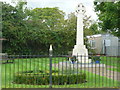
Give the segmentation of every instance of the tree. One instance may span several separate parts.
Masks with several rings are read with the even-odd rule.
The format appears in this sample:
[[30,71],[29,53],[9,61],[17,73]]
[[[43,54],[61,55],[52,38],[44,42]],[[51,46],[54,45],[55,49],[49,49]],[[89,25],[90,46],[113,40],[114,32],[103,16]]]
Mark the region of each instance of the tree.
[[[28,9],[23,6],[27,4],[23,2],[20,2],[14,7],[8,4],[4,3],[2,8],[3,10],[2,14],[3,26],[3,38],[4,36],[7,40],[3,43],[3,51],[9,54],[35,54],[48,55],[49,45],[52,44],[53,44],[54,52],[54,54],[67,54],[69,53],[67,52],[72,50],[75,43],[76,30],[76,26],[77,22],[76,21],[77,19],[74,13],[69,14],[68,20],[64,18],[65,14],[64,12],[55,7],[56,8],[51,8],[45,7],[47,8],[42,8]],[[89,29],[88,24],[90,24],[85,22],[88,21],[89,18],[85,18],[87,19],[84,19],[85,27],[84,27],[86,32],[88,28],[92,33],[96,28],[97,26],[95,25],[91,26],[91,29]],[[89,35],[89,33],[85,32],[86,33],[88,33],[84,35]]]
[[102,31],[98,29],[98,24],[95,22],[91,23],[91,25],[87,28],[86,28],[84,32],[85,36],[90,36],[91,35],[98,34],[102,33]]
[[[95,21],[91,20],[91,18],[85,15],[83,20],[84,26],[84,37],[95,34],[98,34],[102,32],[99,30],[98,29],[98,25]],[[75,14],[76,13],[72,13],[68,15],[68,19],[66,21],[66,28],[65,26],[66,30],[75,30],[76,32],[77,28],[76,26],[77,24],[77,18]]]
[[[37,8],[32,10],[26,9],[28,8],[23,8],[26,3],[22,2],[20,2],[14,7],[6,3],[2,3],[3,8],[2,6],[3,13],[2,11],[3,31],[3,38],[4,36],[7,40],[3,42],[3,52],[5,52],[9,54],[48,54],[48,49],[50,44],[53,44],[56,52],[61,52],[62,45],[63,43],[65,48],[66,46],[70,42],[66,43],[66,39],[62,39],[64,38],[68,38],[70,36],[66,35],[70,32],[64,32],[63,21],[64,23],[64,12],[60,10],[57,8]],[[69,46],[68,47],[69,49]],[[67,49],[66,50],[67,52]]]
[[57,8],[58,7],[53,8],[49,8],[47,7],[45,8],[36,8],[32,10],[31,11],[31,17],[30,15],[29,20],[33,21],[37,21],[38,25],[40,23],[45,27],[46,27],[47,30],[55,30],[59,28],[57,28],[61,22],[62,21],[64,21],[64,15],[65,13]]
[[66,19],[66,28],[65,26],[66,30],[77,30],[77,26],[76,28],[77,22],[77,16],[76,18],[75,13],[71,12],[73,13],[68,14],[68,19]]
[[95,8],[95,10],[97,13],[99,21],[99,26],[102,30],[110,33],[115,35],[119,37],[120,35],[120,24],[119,26],[120,20],[120,13],[119,15],[120,9],[120,1],[116,1],[118,2],[94,2]]
[[24,6],[24,3],[21,2],[19,6],[14,7],[6,3],[2,3],[2,23],[3,27],[2,28],[3,33],[3,37],[7,39],[7,40],[3,42],[3,52],[7,52],[9,55],[9,53],[14,54],[12,53],[16,53],[20,52],[19,53],[23,50],[24,53],[26,49],[24,47],[26,43],[25,44],[26,40],[25,38],[26,34],[26,22],[23,20],[27,17],[26,16],[23,10],[22,9],[24,8],[19,8]]
[[[48,53],[48,49],[50,44],[53,44],[57,52],[57,49],[61,47],[61,46],[60,42],[65,41],[63,40],[62,40],[59,33],[62,33],[62,30],[64,30],[63,24],[64,20],[64,12],[58,9],[57,7],[53,8],[48,8],[48,7],[46,8],[37,8],[30,10],[28,19],[27,20],[28,23],[27,26],[29,30],[28,33],[30,33],[30,34],[27,39],[27,42],[30,48],[34,48],[31,50],[37,50],[37,53],[39,49],[40,51],[41,52],[49,54]],[[36,45],[40,46],[38,47],[34,46]],[[62,41],[60,41],[61,39]],[[30,44],[31,43],[33,44]]]

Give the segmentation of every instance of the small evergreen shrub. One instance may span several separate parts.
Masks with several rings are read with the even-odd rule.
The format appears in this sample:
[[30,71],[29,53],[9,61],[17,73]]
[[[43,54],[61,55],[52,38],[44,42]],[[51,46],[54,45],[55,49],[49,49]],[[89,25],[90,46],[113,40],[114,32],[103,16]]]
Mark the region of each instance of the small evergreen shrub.
[[[32,73],[32,71],[28,71],[28,74],[27,72],[17,73],[16,72],[15,77],[13,81],[13,82],[19,84],[28,84],[32,85],[30,84],[35,85],[49,85],[50,80],[49,82],[50,77],[49,72],[50,71],[42,72],[43,71],[36,73]],[[60,85],[71,84],[84,83],[86,79],[86,75],[81,73],[75,74],[74,73],[70,74],[64,74],[66,73],[62,74],[57,71],[52,71],[52,84],[55,85]]]
[[98,61],[101,61],[100,56],[94,56],[91,58],[94,62]]

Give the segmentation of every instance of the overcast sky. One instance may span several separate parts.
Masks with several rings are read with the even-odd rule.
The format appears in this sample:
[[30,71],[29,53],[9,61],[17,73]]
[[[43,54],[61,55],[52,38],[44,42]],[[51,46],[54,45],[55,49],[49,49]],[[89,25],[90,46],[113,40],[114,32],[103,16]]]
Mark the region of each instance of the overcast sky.
[[[27,7],[32,8],[41,7],[39,8],[48,7],[59,7],[60,10],[62,10],[67,14],[71,13],[69,12],[74,12],[76,7],[78,3],[83,3],[83,4],[86,8],[86,13],[89,17],[90,15],[92,19],[96,20],[97,18],[97,16],[95,12],[94,13],[93,2],[95,0],[83,0],[85,1],[81,0],[25,0],[29,3],[27,3]],[[11,3],[13,1],[17,1],[15,0],[0,0],[1,1],[5,1],[9,3]]]

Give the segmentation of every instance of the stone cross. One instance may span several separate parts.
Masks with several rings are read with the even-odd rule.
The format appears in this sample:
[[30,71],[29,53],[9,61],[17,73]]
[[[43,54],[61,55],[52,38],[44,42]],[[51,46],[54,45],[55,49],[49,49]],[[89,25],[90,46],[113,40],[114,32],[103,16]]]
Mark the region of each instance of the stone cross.
[[[76,45],[74,47],[72,55],[75,56],[79,56],[78,58],[78,61],[82,63],[90,63],[91,61],[92,60],[88,60],[88,51],[85,46],[84,43],[83,29],[83,17],[85,12],[85,8],[81,2],[80,4],[78,4],[76,9],[77,19],[77,30],[76,41]],[[82,57],[81,59],[80,55],[82,55]]]
[[79,44],[84,45],[83,34],[83,15],[85,12],[85,8],[81,3],[79,4],[78,5],[76,9],[77,19],[77,32],[76,41],[76,45],[81,45]]

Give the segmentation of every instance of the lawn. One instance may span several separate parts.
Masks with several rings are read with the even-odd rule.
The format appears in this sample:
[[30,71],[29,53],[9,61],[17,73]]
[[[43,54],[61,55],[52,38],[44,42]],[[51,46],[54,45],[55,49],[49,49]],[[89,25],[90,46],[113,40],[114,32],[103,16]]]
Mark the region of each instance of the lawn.
[[108,70],[120,72],[120,57],[101,57],[101,63],[103,63],[110,66],[114,66],[108,69]]
[[[2,88],[47,88],[50,86],[48,85],[33,85],[17,84],[11,83],[14,77],[14,73],[23,71],[36,70],[49,70],[49,58],[29,58],[25,59],[15,59],[14,62],[15,63],[1,64],[2,66]],[[87,77],[87,82],[85,83],[80,84],[64,85],[53,85],[53,87],[58,88],[56,87],[66,88],[64,87],[68,88],[66,87],[73,88],[83,88],[92,87],[90,88],[95,87],[117,87],[118,85],[118,81],[113,80],[108,78],[97,75],[86,71],[82,71],[85,73],[86,73]],[[51,59],[54,61],[51,63],[56,63],[64,61],[66,61],[67,58],[60,57],[58,58],[59,57]],[[56,70],[59,68],[56,66],[51,69]]]
[[119,65],[120,59],[120,57],[109,57],[103,56],[105,57],[101,57],[101,63],[103,63],[107,65],[116,66],[117,68],[120,64]]
[[108,70],[113,71],[115,71],[120,72],[120,69],[116,68],[108,68]]

